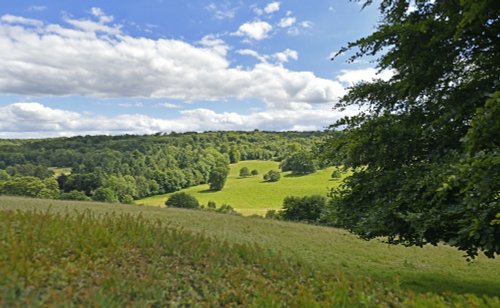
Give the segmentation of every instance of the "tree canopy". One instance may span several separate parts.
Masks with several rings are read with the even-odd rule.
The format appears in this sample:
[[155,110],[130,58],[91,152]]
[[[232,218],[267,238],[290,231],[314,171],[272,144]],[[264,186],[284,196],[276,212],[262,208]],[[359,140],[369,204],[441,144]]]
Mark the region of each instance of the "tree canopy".
[[336,223],[368,239],[385,235],[389,242],[410,245],[436,244],[442,241],[466,252],[472,258],[482,251],[491,258],[500,252],[500,185],[499,114],[500,96],[499,87],[500,65],[500,3],[495,0],[382,0],[379,5],[383,18],[374,33],[349,44],[339,52],[353,52],[350,62],[362,57],[377,57],[378,70],[391,70],[393,74],[389,80],[379,79],[354,85],[336,106],[339,110],[353,105],[361,106],[362,113],[338,121],[334,127],[344,127],[346,132],[328,144],[331,159],[355,170],[347,180],[344,187],[332,193]]

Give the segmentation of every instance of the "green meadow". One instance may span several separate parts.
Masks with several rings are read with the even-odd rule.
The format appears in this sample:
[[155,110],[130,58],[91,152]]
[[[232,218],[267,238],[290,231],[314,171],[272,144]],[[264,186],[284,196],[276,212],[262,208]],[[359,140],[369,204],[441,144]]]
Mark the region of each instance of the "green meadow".
[[[305,268],[320,272],[320,276],[310,279],[322,282],[341,278],[343,286],[353,284],[354,291],[366,292],[366,288],[361,286],[365,282],[383,283],[384,293],[371,284],[372,293],[365,295],[379,300],[378,305],[386,304],[384,294],[398,294],[400,299],[416,300],[431,297],[437,302],[421,301],[427,306],[491,306],[500,305],[498,299],[491,298],[487,305],[481,301],[476,302],[476,296],[498,296],[500,288],[500,260],[481,257],[469,263],[465,261],[462,253],[448,246],[426,246],[422,248],[386,245],[382,240],[364,241],[340,229],[248,217],[221,214],[202,211],[132,205],[46,200],[1,196],[0,201],[0,210],[18,210],[27,211],[36,210],[73,216],[86,210],[100,217],[105,217],[109,214],[139,216],[148,221],[157,221],[170,228],[187,232],[232,245],[257,245],[260,253],[266,256],[279,256],[278,265],[269,271],[279,271],[279,267],[288,264],[299,264]],[[5,254],[0,261],[0,268],[5,267],[7,263]],[[462,294],[472,294],[465,297],[473,300],[476,304],[467,301],[463,302]],[[39,254],[44,255],[43,245],[35,249]],[[112,241],[105,235],[101,235],[102,241]],[[2,232],[17,234],[15,230],[10,232],[3,227]],[[145,234],[144,244],[151,242]],[[81,243],[85,247],[94,247],[89,244]],[[377,306],[376,301],[367,306]],[[254,268],[262,268],[257,263]]]
[[[302,176],[293,176],[288,172],[281,173],[281,179],[277,182],[264,182],[262,177],[267,171],[272,170],[279,171],[279,163],[271,161],[240,161],[242,162],[230,165],[230,173],[224,188],[220,191],[215,192],[209,190],[208,184],[196,186],[181,190],[196,197],[203,204],[207,204],[209,200],[216,202],[218,206],[225,204],[229,204],[239,212],[245,215],[253,215],[251,214],[264,215],[269,209],[280,209],[282,205],[283,199],[287,196],[303,196],[316,194],[325,195],[329,192],[330,188],[337,186],[341,180],[331,180],[331,174],[334,169],[333,167],[317,171],[316,173]],[[164,194],[150,197],[138,200],[134,203],[155,206],[164,206],[165,202],[168,198],[170,194]],[[239,169],[246,167],[250,170],[255,169],[259,171],[259,175],[255,176],[243,177],[239,177]]]

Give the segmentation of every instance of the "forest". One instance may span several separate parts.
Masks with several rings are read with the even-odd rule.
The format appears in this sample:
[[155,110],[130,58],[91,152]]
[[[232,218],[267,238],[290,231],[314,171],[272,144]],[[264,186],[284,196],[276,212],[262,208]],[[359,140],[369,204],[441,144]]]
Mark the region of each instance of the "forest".
[[[313,162],[310,157],[325,135],[332,133],[320,132],[269,132],[253,131],[244,132],[171,133],[142,136],[93,136],[32,140],[1,140],[0,145],[0,192],[4,194],[45,198],[130,203],[135,199],[177,191],[183,188],[217,181],[217,174],[224,181],[228,165],[243,160],[264,160],[289,161],[288,166],[282,167],[285,171],[290,169],[290,163],[304,161]],[[321,168],[327,166],[314,160]],[[54,170],[65,171],[55,175]],[[223,189],[215,184],[214,189]]]

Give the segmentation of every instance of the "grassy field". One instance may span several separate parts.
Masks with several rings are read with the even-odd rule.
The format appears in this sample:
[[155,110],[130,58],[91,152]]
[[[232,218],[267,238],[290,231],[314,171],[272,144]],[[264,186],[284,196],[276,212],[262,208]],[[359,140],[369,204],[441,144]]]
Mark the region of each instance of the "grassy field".
[[[222,191],[214,192],[209,190],[208,185],[201,185],[188,188],[183,191],[195,196],[202,204],[206,204],[210,201],[215,201],[217,205],[228,204],[244,215],[249,215],[253,214],[264,215],[269,209],[280,209],[282,205],[283,199],[287,196],[303,196],[315,194],[326,195],[330,188],[339,184],[340,180],[331,180],[331,174],[334,168],[328,168],[324,170],[320,170],[313,174],[302,176],[291,176],[289,172],[282,173],[280,181],[272,183],[263,181],[262,177],[268,170],[278,170],[279,163],[271,161],[243,161],[236,164],[232,164],[227,181]],[[140,204],[156,206],[163,206],[165,202],[170,194],[164,194],[150,197],[136,201],[135,204]],[[246,167],[250,170],[257,169],[260,175],[251,177],[239,177],[239,171],[242,167]]]
[[63,167],[65,168],[59,167],[48,167],[49,170],[54,172],[54,177],[58,177],[63,174],[66,175],[67,175],[71,174],[72,168],[68,167]]
[[180,229],[232,244],[245,244],[252,245],[257,243],[262,250],[273,255],[279,255],[287,262],[297,262],[309,268],[313,268],[327,275],[342,275],[350,281],[366,281],[369,277],[377,282],[382,282],[388,286],[390,292],[397,290],[399,285],[404,290],[409,289],[416,292],[444,293],[450,295],[468,293],[479,295],[500,295],[500,259],[493,260],[481,257],[471,263],[467,263],[460,252],[447,246],[427,246],[423,248],[395,246],[390,246],[379,241],[363,241],[342,230],[301,224],[199,211],[131,205],[109,204],[86,202],[75,202],[9,197],[0,197],[0,210],[27,210],[38,209],[44,211],[50,208],[50,212],[75,214],[77,210],[82,211],[87,209],[97,214],[109,213],[139,215],[148,220],[157,220],[174,229]]

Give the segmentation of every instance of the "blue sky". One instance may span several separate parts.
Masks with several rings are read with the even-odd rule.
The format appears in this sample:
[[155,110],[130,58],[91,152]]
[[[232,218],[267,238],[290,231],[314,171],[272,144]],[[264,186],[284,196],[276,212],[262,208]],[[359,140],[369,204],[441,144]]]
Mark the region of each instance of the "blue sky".
[[86,134],[149,134],[154,132],[221,130],[310,130],[323,129],[344,114],[353,114],[357,110],[335,111],[331,108],[353,83],[378,77],[387,78],[391,72],[378,73],[369,61],[346,62],[348,55],[344,55],[333,61],[328,60],[340,47],[373,31],[379,18],[375,5],[362,10],[360,3],[340,0],[236,1],[179,1],[157,0],[135,1],[0,1],[0,127],[0,138],[24,138],[66,136]]

